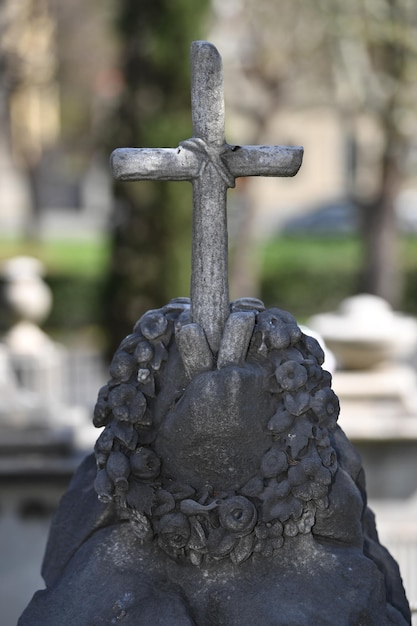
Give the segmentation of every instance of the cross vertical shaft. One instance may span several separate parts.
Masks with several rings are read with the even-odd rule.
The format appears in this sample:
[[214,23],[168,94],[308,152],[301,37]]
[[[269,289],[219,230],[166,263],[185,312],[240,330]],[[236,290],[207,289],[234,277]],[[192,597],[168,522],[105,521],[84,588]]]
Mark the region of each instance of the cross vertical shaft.
[[[204,163],[204,175],[193,180],[193,229],[191,295],[191,319],[203,328],[212,352],[217,353],[224,326],[229,313],[228,258],[228,243],[226,205],[227,184],[213,161],[209,160]],[[191,83],[193,136],[203,141],[209,149],[219,153],[225,143],[223,83],[222,59],[215,47],[205,42],[196,41],[191,46]]]

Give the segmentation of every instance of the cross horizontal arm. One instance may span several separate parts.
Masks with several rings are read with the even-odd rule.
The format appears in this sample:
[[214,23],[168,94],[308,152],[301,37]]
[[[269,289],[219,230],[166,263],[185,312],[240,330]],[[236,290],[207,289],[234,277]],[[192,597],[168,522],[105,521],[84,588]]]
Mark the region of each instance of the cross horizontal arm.
[[261,176],[284,177],[294,176],[298,171],[301,165],[303,156],[303,148],[298,146],[293,147],[279,146],[231,146],[227,153],[226,162],[230,171],[235,178],[247,176]]
[[[202,163],[201,156],[183,146],[176,148],[130,148],[116,149],[111,156],[111,166],[116,179],[125,181],[132,180],[192,180],[197,178],[201,170]],[[302,162],[303,148],[299,147],[273,146],[232,146],[225,144],[223,152],[220,156],[234,178],[245,176],[278,176],[282,177],[293,176],[298,172]]]
[[199,159],[194,152],[180,148],[122,148],[114,150],[110,157],[110,161],[113,173],[116,179],[124,181],[135,180],[191,180],[197,177],[200,169]]

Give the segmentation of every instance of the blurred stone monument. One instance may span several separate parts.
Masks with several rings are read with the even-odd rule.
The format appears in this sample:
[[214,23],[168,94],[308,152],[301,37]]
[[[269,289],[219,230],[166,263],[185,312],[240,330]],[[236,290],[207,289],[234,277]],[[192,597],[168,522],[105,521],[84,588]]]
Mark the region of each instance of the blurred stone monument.
[[10,326],[1,340],[7,350],[12,367],[22,388],[35,394],[44,402],[46,408],[62,402],[63,398],[62,378],[64,374],[64,349],[50,338],[39,326],[46,318],[50,312],[52,301],[52,296],[49,286],[41,279],[44,272],[43,264],[36,258],[22,256],[10,259],[3,264],[2,271],[4,282],[4,300],[10,316]]
[[80,467],[60,505],[53,524],[43,566],[46,590],[37,592],[19,622],[19,626],[90,624],[234,626],[263,625],[406,625],[411,619],[397,564],[379,542],[373,516],[367,505],[365,482],[360,459],[338,425],[339,402],[331,387],[331,375],[321,367],[325,355],[316,340],[301,331],[292,315],[248,297],[229,303],[227,276],[226,191],[240,175],[294,176],[301,164],[301,148],[236,146],[225,143],[221,60],[215,47],[205,42],[194,42],[191,49],[193,138],[181,143],[178,148],[117,150],[112,157],[114,171],[120,179],[192,180],[194,209],[191,299],[177,298],[162,308],[145,313],[120,345],[110,365],[110,381],[100,390],[93,422],[104,429],[96,443],[95,458],[89,457]]
[[335,357],[337,366],[334,374],[333,385],[343,403],[343,408],[352,430],[368,429],[368,434],[372,433],[378,438],[384,430],[393,435],[403,429],[416,437],[417,433],[414,422],[410,417],[415,416],[417,411],[417,373],[411,361],[417,346],[417,319],[392,310],[391,306],[382,298],[369,294],[359,294],[342,301],[335,312],[322,313],[314,316],[308,322],[309,326],[320,334]]
[[53,458],[51,470],[56,471],[60,459],[65,467],[67,457],[77,457],[77,443],[80,439],[77,429],[81,432],[88,419],[86,410],[79,406],[69,406],[65,399],[64,385],[67,374],[67,351],[62,345],[53,340],[41,329],[40,325],[49,314],[52,303],[52,293],[42,278],[44,267],[38,259],[22,255],[5,261],[2,267],[2,323],[8,325],[0,341],[0,429],[2,437],[0,466],[6,465],[12,472],[12,466],[29,468],[32,461],[37,467],[48,466]]

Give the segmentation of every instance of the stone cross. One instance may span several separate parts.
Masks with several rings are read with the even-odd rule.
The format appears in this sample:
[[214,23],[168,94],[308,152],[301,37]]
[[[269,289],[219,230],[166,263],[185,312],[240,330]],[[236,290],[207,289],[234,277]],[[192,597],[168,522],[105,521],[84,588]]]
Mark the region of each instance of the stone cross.
[[217,354],[225,322],[229,315],[228,253],[226,202],[227,188],[235,186],[235,178],[245,176],[294,176],[301,165],[304,150],[300,147],[266,146],[242,146],[230,145],[225,142],[223,80],[222,60],[216,48],[208,42],[196,41],[191,45],[191,93],[193,138],[181,142],[177,148],[126,148],[114,150],[111,157],[113,172],[117,179],[126,181],[149,180],[184,180],[193,182],[193,228],[191,294],[191,319],[203,328],[212,352]]

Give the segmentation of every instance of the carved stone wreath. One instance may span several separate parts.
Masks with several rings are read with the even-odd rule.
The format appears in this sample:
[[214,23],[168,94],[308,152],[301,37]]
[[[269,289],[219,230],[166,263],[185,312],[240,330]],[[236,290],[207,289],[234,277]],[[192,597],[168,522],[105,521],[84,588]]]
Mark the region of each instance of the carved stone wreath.
[[[331,375],[321,368],[324,358],[323,351],[315,339],[303,334],[290,314],[275,308],[267,310],[260,301],[252,299],[238,300],[231,304],[231,312],[253,311],[254,324],[242,366],[255,363],[263,371],[263,384],[272,398],[275,412],[264,421],[269,445],[259,458],[250,478],[245,477],[237,487],[185,483],[171,474],[155,448],[156,437],[170,409],[157,418],[156,402],[164,390],[167,361],[175,351],[179,331],[191,320],[189,299],[175,299],[163,308],[147,312],[136,324],[132,333],[122,341],[110,365],[110,381],[100,390],[94,414],[94,425],[104,428],[96,443],[97,474],[95,488],[101,501],[116,503],[120,517],[131,521],[136,532],[143,541],[156,541],[162,550],[175,559],[185,559],[196,565],[229,557],[234,563],[241,563],[255,553],[270,557],[282,547],[286,537],[310,533],[318,513],[329,507],[328,493],[337,469],[337,459],[330,437],[339,413],[338,399],[330,387]],[[179,358],[175,369],[182,385],[187,376]],[[187,389],[182,386],[173,400],[178,404]]]

